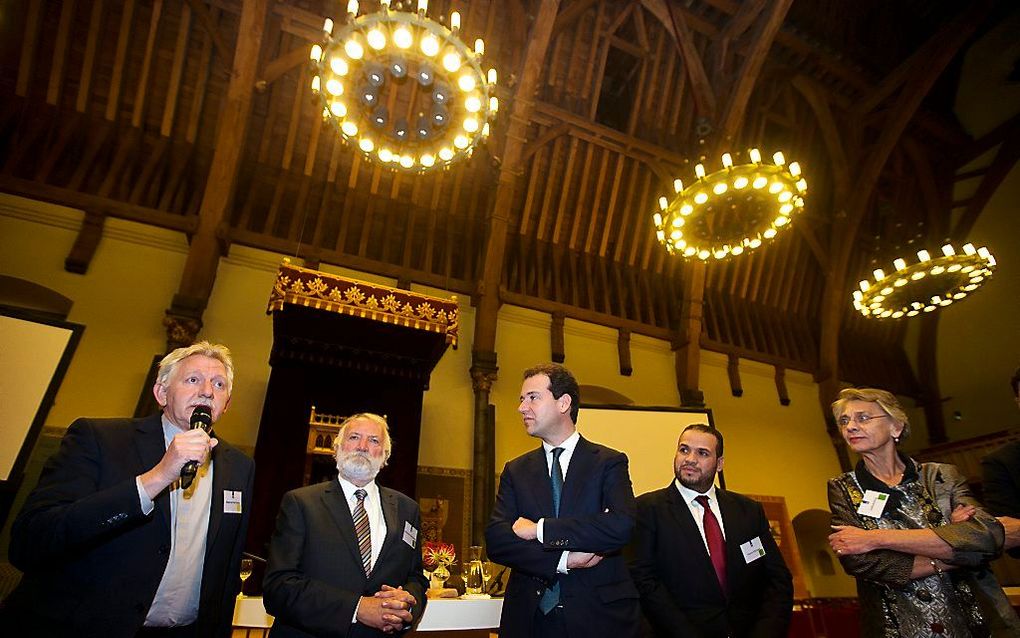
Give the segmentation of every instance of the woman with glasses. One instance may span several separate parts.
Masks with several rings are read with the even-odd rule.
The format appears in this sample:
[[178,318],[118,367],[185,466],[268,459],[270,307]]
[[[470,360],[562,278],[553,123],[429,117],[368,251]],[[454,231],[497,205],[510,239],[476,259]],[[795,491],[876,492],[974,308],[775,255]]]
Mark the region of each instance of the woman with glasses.
[[834,531],[828,539],[847,573],[856,577],[861,609],[861,635],[869,637],[927,637],[1016,636],[1015,629],[1006,623],[1017,620],[997,582],[983,564],[1002,550],[1004,528],[974,499],[964,478],[954,465],[917,462],[897,450],[897,445],[910,435],[908,418],[894,395],[880,389],[848,388],[841,391],[831,409],[849,449],[861,457],[854,470],[828,481],[828,496]]

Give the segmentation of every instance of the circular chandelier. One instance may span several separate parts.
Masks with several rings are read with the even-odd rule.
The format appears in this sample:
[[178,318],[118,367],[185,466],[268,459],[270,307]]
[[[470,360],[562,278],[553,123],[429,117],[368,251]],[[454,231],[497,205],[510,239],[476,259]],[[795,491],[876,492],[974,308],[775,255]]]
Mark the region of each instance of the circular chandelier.
[[787,163],[782,151],[773,155],[773,164],[763,163],[760,150],[751,148],[748,153],[748,163],[734,165],[731,153],[722,154],[722,169],[708,174],[702,163],[695,165],[695,181],[685,187],[681,179],[674,179],[675,198],[670,202],[665,196],[658,198],[659,210],[653,217],[658,241],[664,245],[669,253],[706,260],[710,257],[721,259],[757,248],[789,224],[792,216],[803,208],[807,183],[797,162]]
[[366,158],[392,167],[421,172],[446,166],[471,155],[476,145],[489,135],[490,122],[498,112],[498,100],[495,95],[496,69],[483,70],[484,41],[477,39],[471,49],[460,39],[460,13],[452,12],[449,28],[427,17],[427,0],[417,0],[417,12],[391,10],[389,0],[381,0],[378,12],[358,16],[359,1],[351,0],[347,3],[348,23],[334,35],[334,21],[328,17],[323,24],[324,41],[311,47],[312,91],[320,97],[323,118],[331,122],[343,140],[356,146]]
[[922,250],[917,253],[918,262],[908,265],[902,257],[894,260],[895,271],[887,275],[881,268],[873,271],[874,281],[863,279],[852,295],[854,307],[866,317],[890,318],[897,319],[904,316],[913,317],[922,312],[930,312],[964,298],[976,289],[993,274],[997,262],[985,246],[975,250],[973,244],[964,244],[960,255],[950,243],[942,246],[942,257],[932,258],[927,250]]

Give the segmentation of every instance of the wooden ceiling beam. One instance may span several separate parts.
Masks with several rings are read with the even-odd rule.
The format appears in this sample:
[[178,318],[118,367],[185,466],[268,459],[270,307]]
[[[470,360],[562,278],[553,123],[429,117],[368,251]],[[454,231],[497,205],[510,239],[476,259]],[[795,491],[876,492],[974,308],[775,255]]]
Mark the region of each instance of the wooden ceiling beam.
[[965,240],[985,207],[1020,158],[1020,131],[1014,131],[1001,146],[974,194],[952,231],[952,239],[958,242]]
[[556,17],[553,27],[551,37],[555,37],[565,29],[580,19],[582,15],[588,11],[591,7],[601,0],[574,0],[561,12]]
[[672,31],[684,62],[684,67],[690,82],[690,89],[698,112],[709,119],[714,119],[717,107],[716,95],[710,82],[700,55],[695,45],[694,38],[687,23],[687,14],[683,12],[670,0],[666,0],[669,17],[673,27]]
[[741,67],[736,76],[736,82],[728,98],[718,131],[720,140],[728,140],[734,137],[743,123],[748,102],[759,77],[763,64],[793,0],[774,0],[765,14],[759,20],[755,28],[751,45]]
[[[211,39],[214,48],[220,59],[220,62],[225,68],[230,69],[233,60],[233,56],[217,26],[217,20],[207,7],[203,0],[187,0],[188,3],[192,10],[198,18],[201,25]],[[244,31],[239,30],[239,34],[244,34],[238,37],[243,37],[247,35]]]

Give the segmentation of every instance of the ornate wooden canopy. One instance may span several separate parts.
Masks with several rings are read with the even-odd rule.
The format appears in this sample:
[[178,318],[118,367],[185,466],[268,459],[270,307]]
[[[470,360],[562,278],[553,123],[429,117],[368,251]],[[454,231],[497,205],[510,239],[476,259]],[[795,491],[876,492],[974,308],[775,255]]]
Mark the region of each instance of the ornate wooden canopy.
[[[967,136],[950,112],[958,62],[970,39],[1012,9],[1009,2],[772,0],[431,0],[430,15],[463,14],[463,31],[483,37],[499,71],[501,111],[488,146],[454,169],[427,176],[408,175],[365,162],[324,125],[308,89],[307,56],[325,15],[346,19],[338,0],[25,0],[8,4],[0,23],[0,190],[85,209],[87,216],[66,264],[71,271],[85,271],[108,215],[186,231],[192,242],[182,282],[168,312],[170,324],[197,331],[221,255],[235,242],[301,257],[312,267],[324,262],[433,286],[470,297],[478,309],[474,341],[480,379],[494,370],[496,310],[504,302],[620,329],[622,360],[632,331],[670,340],[676,345],[679,391],[686,402],[698,402],[697,355],[702,348],[775,364],[780,395],[785,367],[813,372],[827,398],[840,380],[862,380],[934,401],[934,378],[914,379],[902,347],[904,324],[867,322],[854,312],[846,292],[858,276],[911,245],[964,235],[1018,156],[1017,117],[978,141]],[[704,264],[667,256],[656,241],[650,219],[658,197],[689,162],[752,145],[787,151],[813,176],[806,215],[769,248],[724,262]],[[961,165],[997,145],[999,149],[971,200],[952,203],[950,188]],[[949,226],[953,207],[964,212],[956,227]]]

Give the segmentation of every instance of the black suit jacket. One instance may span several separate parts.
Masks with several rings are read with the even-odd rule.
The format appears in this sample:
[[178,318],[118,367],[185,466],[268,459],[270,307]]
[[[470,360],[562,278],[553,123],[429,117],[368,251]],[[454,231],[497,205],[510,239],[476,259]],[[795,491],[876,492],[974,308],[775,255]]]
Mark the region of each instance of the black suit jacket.
[[[532,625],[541,595],[549,584],[560,581],[562,611],[570,636],[580,636],[624,638],[635,635],[639,619],[637,592],[628,574],[620,551],[630,539],[634,524],[634,498],[625,454],[588,441],[581,437],[572,455],[561,496],[559,517],[554,518],[551,485],[545,453],[541,447],[507,463],[501,476],[496,505],[485,533],[488,556],[494,561],[512,568],[505,594],[500,626],[500,638],[530,638],[533,634]],[[558,575],[556,569],[563,551],[595,552],[606,556],[596,567],[571,570],[568,574]],[[543,543],[519,539],[511,528],[519,516],[536,522],[544,517]]]
[[[637,503],[637,527],[630,553],[631,573],[640,592],[642,609],[657,637],[786,637],[792,611],[792,578],[770,532],[762,506],[750,498],[720,489],[716,489],[726,540],[727,593],[722,591],[706,548],[691,512],[673,483],[669,487],[639,496]],[[758,537],[766,555],[750,563],[745,562],[740,545]]]
[[401,586],[415,597],[418,603],[412,610],[413,624],[417,624],[425,608],[427,583],[423,573],[421,550],[422,536],[418,533],[413,547],[404,541],[405,526],[409,523],[417,532],[421,529],[419,508],[416,502],[397,491],[380,486],[380,499],[386,526],[386,537],[370,576],[365,576],[351,512],[338,481],[334,480],[293,490],[284,495],[269,550],[269,560],[264,582],[264,600],[267,611],[277,618],[270,635],[274,637],[359,637],[387,635],[360,623],[351,623],[360,597],[373,595],[385,584],[394,587]]
[[[22,627],[16,635],[132,637],[141,627],[164,572],[170,549],[170,490],[158,494],[153,512],[146,517],[141,511],[135,477],[154,467],[166,452],[159,414],[143,419],[78,419],[68,429],[57,452],[46,463],[38,484],[28,498],[14,524],[9,555],[12,563],[25,573],[19,587],[9,596],[0,628]],[[197,623],[200,636],[230,636],[235,597],[240,588],[239,564],[251,508],[254,461],[221,440],[211,453],[214,460],[211,509]],[[224,489],[242,492],[242,514],[224,514]]]
[[[984,501],[989,512],[997,516],[1008,516],[1020,519],[1020,442],[1012,442],[1002,446],[982,459]],[[1020,547],[1011,549],[1008,553],[1015,558],[1020,558]]]

